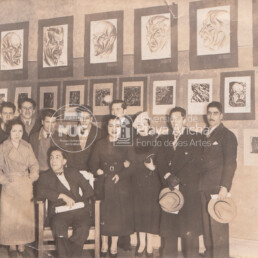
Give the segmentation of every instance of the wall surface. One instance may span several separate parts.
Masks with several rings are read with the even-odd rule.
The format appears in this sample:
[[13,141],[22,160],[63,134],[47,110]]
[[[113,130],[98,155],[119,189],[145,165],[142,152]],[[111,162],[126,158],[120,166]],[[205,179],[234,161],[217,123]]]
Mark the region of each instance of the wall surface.
[[[46,80],[38,80],[37,73],[38,20],[66,16],[74,16],[74,37],[73,45],[74,67],[74,76],[70,78],[54,79],[50,81],[63,81],[71,79],[91,79],[96,77],[84,77],[84,14],[112,11],[117,10],[124,10],[124,44],[123,49],[124,57],[123,76],[106,76],[102,78],[119,78],[125,76],[134,76],[133,64],[134,58],[134,9],[155,6],[165,5],[164,0],[97,0],[93,1],[89,0],[4,0],[0,0],[0,24],[4,24],[25,21],[29,21],[29,79],[24,81],[0,81],[0,88],[9,88],[8,99],[14,101],[14,92],[16,86],[33,86],[32,96],[37,100],[37,82]],[[220,72],[255,70],[256,110],[256,114],[258,114],[258,88],[257,84],[258,80],[258,69],[253,66],[252,46],[253,42],[252,29],[252,0],[238,0],[238,54],[239,66],[236,68],[231,68],[196,71],[190,71],[189,66],[189,0],[177,0],[178,6],[178,72],[161,74],[147,74],[148,82],[148,101],[147,108],[150,112],[150,103],[152,95],[150,81],[154,78],[168,76],[177,80],[177,105],[187,108],[187,80],[195,78],[213,78],[213,100],[220,100]],[[230,224],[230,233],[232,238],[258,240],[257,218],[258,216],[258,161],[256,166],[244,166],[244,129],[254,129],[258,130],[258,121],[256,116],[256,120],[242,121],[235,120],[231,121],[225,121],[224,123],[228,128],[232,129],[237,136],[239,146],[238,149],[238,166],[233,184],[232,195],[238,207],[238,214],[236,219]],[[192,116],[188,124],[192,126],[202,126],[204,125],[202,116]],[[159,126],[165,124],[161,122],[156,122]],[[62,101],[62,94],[60,94],[60,101]]]

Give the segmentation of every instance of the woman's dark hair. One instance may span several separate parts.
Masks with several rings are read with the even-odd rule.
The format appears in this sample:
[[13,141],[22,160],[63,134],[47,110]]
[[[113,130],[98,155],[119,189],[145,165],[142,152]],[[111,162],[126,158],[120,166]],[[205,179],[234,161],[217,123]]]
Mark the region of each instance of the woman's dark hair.
[[110,120],[119,120],[119,118],[118,117],[113,115],[110,115],[106,117],[103,122],[105,122],[103,124],[103,128],[101,128],[107,132],[108,130],[108,125]]
[[7,123],[6,128],[6,132],[9,136],[13,126],[16,125],[21,125],[23,129],[23,133],[25,131],[25,127],[23,123],[19,120],[17,119],[13,119],[15,120],[9,120]]

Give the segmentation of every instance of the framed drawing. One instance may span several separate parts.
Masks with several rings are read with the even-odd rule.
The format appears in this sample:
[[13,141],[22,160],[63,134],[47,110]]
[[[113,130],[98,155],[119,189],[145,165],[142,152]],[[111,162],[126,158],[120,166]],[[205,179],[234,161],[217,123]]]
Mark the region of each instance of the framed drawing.
[[66,81],[63,83],[64,87],[63,105],[65,106],[65,110],[69,110],[69,112],[75,112],[76,107],[79,105],[87,105],[88,101],[88,97],[87,86],[88,85],[87,80],[85,81]]
[[90,14],[85,16],[85,57],[84,55],[85,63],[85,75],[103,75],[122,74],[123,70],[123,11],[115,11],[113,12],[100,13],[94,14]]
[[153,115],[164,115],[168,114],[169,110],[174,107],[175,107],[176,103],[176,80],[156,80],[151,84],[153,84],[152,105],[152,111]]
[[253,14],[253,64],[254,66],[258,66],[258,14],[258,0],[253,0],[253,8],[252,6]]
[[147,78],[145,77],[130,77],[128,78],[120,78],[119,83],[119,98],[124,100],[126,102],[127,106],[127,114],[129,115],[133,115],[137,113],[138,112],[145,111],[147,108],[147,100],[146,102],[147,94]]
[[193,70],[197,70],[218,68],[233,67],[238,66],[237,30],[238,15],[237,13],[238,7],[238,0],[209,0],[207,1],[190,2],[190,9],[190,69]]
[[170,6],[162,6],[140,9],[135,9],[134,36],[134,65],[135,73],[149,73],[168,72],[177,71],[178,56],[177,49],[177,5],[174,4]]
[[44,20],[39,20],[38,37],[38,78],[68,77],[73,75],[73,15],[68,17],[63,17]]
[[39,97],[38,99],[39,107],[40,111],[42,109],[49,108],[57,110],[59,108],[60,102],[59,100],[60,98],[59,94],[60,82],[43,82],[38,84],[39,88],[38,86]]
[[224,114],[223,118],[227,120],[251,120],[255,119],[255,92],[254,87],[255,83],[254,71],[243,71],[239,72],[233,72],[221,73],[221,90],[220,88],[221,101],[224,106]]
[[8,89],[6,88],[0,88],[0,107],[2,103],[8,101],[7,95],[8,91]]
[[22,23],[17,23],[0,25],[0,80],[13,80],[28,79],[28,40],[29,22],[20,22]]
[[257,160],[258,158],[258,128],[254,129],[244,129],[244,165],[247,166],[258,166]]
[[110,103],[112,102],[116,95],[116,91],[117,81],[116,79],[95,79],[90,81],[90,105],[93,109],[93,113],[96,117],[97,118],[102,118],[105,116],[110,114]]
[[31,98],[32,87],[16,87],[15,92],[14,105],[15,103],[16,109],[15,116],[18,116],[19,115],[18,108],[18,102],[23,99],[26,98]]
[[189,80],[188,81],[188,114],[191,115],[202,115],[206,114],[206,108],[208,104],[208,103],[212,101],[212,79],[191,79]]

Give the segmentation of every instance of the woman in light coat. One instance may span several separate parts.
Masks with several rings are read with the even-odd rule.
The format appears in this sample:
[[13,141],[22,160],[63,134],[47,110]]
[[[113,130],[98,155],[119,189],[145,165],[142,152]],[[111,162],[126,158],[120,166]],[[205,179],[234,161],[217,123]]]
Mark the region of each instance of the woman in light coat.
[[31,145],[22,139],[22,137],[24,130],[24,126],[20,121],[14,120],[7,125],[7,131],[9,134],[9,138],[0,145],[0,184],[2,184],[2,189],[0,205],[0,244],[9,246],[9,257],[17,257],[17,245],[18,247],[18,251],[22,257],[25,257],[24,246],[26,244],[35,241],[35,220],[34,213],[33,190],[33,182],[38,179],[39,170],[39,166],[32,149]]

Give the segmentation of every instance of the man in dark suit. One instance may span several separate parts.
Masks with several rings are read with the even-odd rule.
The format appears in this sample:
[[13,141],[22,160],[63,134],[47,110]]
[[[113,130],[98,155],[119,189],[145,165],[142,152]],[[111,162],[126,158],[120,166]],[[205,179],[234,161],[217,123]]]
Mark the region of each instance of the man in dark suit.
[[203,158],[203,166],[200,181],[200,185],[199,187],[201,192],[203,225],[204,229],[204,241],[206,249],[207,257],[212,258],[229,258],[229,229],[228,224],[222,224],[214,220],[209,214],[207,208],[209,202],[212,194],[218,194],[218,198],[222,200],[226,197],[231,188],[232,182],[237,165],[236,161],[237,155],[237,140],[234,134],[222,124],[223,114],[222,103],[213,101],[207,107],[207,120],[209,127],[205,129],[203,133],[206,143],[204,147]]
[[[56,241],[59,258],[76,258],[81,257],[84,242],[87,240],[90,226],[90,208],[89,199],[93,194],[93,189],[85,178],[77,170],[65,167],[67,161],[65,152],[54,146],[49,149],[48,155],[51,168],[46,172],[41,173],[38,181],[37,190],[37,198],[40,200],[48,199],[50,201],[49,210],[50,224]],[[68,227],[73,227],[73,235],[68,239]]]
[[17,119],[21,121],[24,125],[25,126],[25,130],[22,137],[25,141],[29,142],[29,138],[31,134],[40,130],[41,126],[41,122],[35,115],[36,103],[33,99],[29,98],[22,98],[18,103],[18,108],[20,115]]
[[103,130],[96,126],[93,122],[93,116],[92,107],[85,105],[80,105],[76,110],[79,117],[79,121],[77,127],[77,132],[74,137],[70,135],[70,139],[75,143],[73,146],[71,151],[69,155],[68,165],[83,171],[90,171],[88,163],[89,158],[91,154],[93,146],[98,140],[104,136]]
[[57,115],[55,110],[51,109],[46,109],[41,111],[42,126],[40,130],[36,132],[35,132],[30,136],[29,141],[33,149],[35,155],[39,163],[39,167],[40,171],[41,172],[45,171],[49,169],[48,159],[47,156],[47,152],[50,147],[58,144],[59,137],[56,131],[56,123]]
[[182,250],[185,258],[195,258],[199,257],[199,235],[201,235],[201,206],[200,195],[198,191],[199,179],[201,165],[202,143],[201,134],[193,131],[186,127],[186,111],[180,107],[175,107],[170,111],[169,120],[173,131],[163,138],[163,151],[160,151],[157,160],[157,167],[164,187],[169,187],[171,191],[175,188],[180,190],[184,197],[184,207],[176,214],[168,213],[162,210],[161,217],[160,232],[164,239],[163,258],[176,258],[178,254],[178,237],[181,237],[182,241]]

